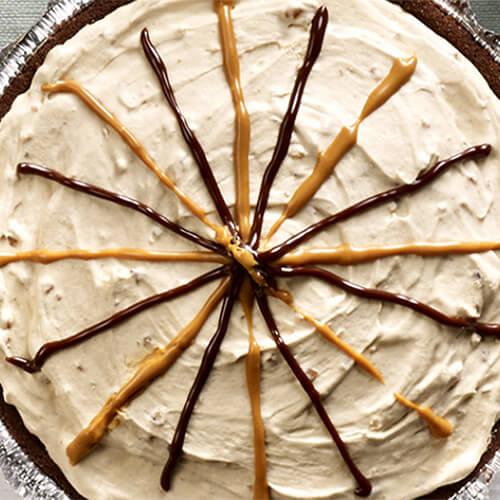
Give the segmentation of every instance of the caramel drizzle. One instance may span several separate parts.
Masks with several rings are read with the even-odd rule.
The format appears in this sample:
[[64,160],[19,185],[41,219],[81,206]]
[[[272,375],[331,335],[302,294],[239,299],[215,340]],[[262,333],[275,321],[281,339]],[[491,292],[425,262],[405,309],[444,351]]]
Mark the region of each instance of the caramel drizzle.
[[238,270],[232,277],[231,284],[229,289],[225,296],[219,320],[219,325],[213,337],[205,350],[198,373],[193,384],[181,413],[170,447],[169,457],[162,474],[161,483],[164,490],[168,491],[170,488],[172,474],[182,453],[183,445],[188,426],[196,404],[201,393],[210,374],[214,364],[222,342],[227,332],[231,315],[235,301],[238,296],[241,285],[242,275]]
[[274,268],[273,271],[277,276],[287,277],[304,276],[316,277],[354,295],[364,298],[372,299],[397,304],[413,310],[432,319],[437,322],[447,326],[472,330],[482,335],[486,335],[500,338],[500,324],[479,322],[476,318],[463,318],[456,316],[447,315],[428,305],[413,298],[404,295],[366,287],[351,282],[335,274],[320,268],[309,266],[297,266],[293,267],[284,267]]
[[165,374],[186,349],[192,344],[205,322],[217,306],[229,287],[229,278],[225,278],[218,287],[211,295],[203,307],[190,323],[180,331],[166,347],[157,349],[142,360],[134,374],[107,402],[86,428],[82,430],[67,448],[67,455],[71,464],[75,465],[91,452],[104,436],[120,409],[130,403],[134,398],[151,385],[153,381]]
[[240,291],[239,299],[243,309],[246,318],[249,335],[249,349],[246,364],[246,375],[248,391],[251,405],[254,437],[254,465],[255,469],[254,476],[254,500],[269,500],[269,488],[267,478],[267,464],[265,438],[265,431],[262,418],[261,409],[261,350],[253,332],[253,318],[252,318],[254,299],[254,295],[250,280],[247,276],[244,281]]
[[216,242],[222,245],[234,259],[248,274],[252,279],[254,281],[260,285],[265,285],[265,280],[258,270],[258,264],[255,253],[237,236],[232,235],[226,225],[221,231],[217,232],[216,237]]
[[217,183],[204,151],[196,136],[190,127],[176,100],[175,95],[168,76],[166,65],[151,41],[148,30],[144,29],[141,34],[141,41],[145,55],[152,67],[157,77],[165,97],[176,117],[182,134],[186,142],[190,149],[197,164],[202,178],[212,198],[223,224],[230,228],[233,234],[237,233],[236,225]]
[[482,253],[500,249],[500,242],[438,242],[434,243],[422,242],[403,244],[363,247],[357,247],[349,244],[345,244],[331,248],[320,248],[302,249],[291,252],[277,260],[276,264],[283,266],[299,266],[315,264],[325,264],[350,265],[364,263],[393,256],[408,255],[414,255],[426,257],[460,254]]
[[230,88],[235,111],[234,167],[235,177],[236,203],[235,211],[237,220],[242,238],[246,241],[250,233],[250,202],[249,161],[250,139],[250,117],[246,106],[240,78],[240,65],[233,24],[231,10],[234,6],[234,0],[214,0],[214,6],[219,18],[219,27],[225,73]]
[[212,223],[207,219],[205,211],[186,195],[183,192],[155,163],[142,144],[117,118],[114,114],[110,111],[93,95],[86,89],[75,81],[61,81],[51,84],[45,84],[42,88],[45,92],[52,93],[71,93],[77,97],[93,112],[103,121],[114,129],[139,159],[152,171],[153,171],[163,184],[175,194],[188,210],[210,228],[214,230],[218,227]]
[[413,57],[405,59],[395,59],[392,68],[384,80],[376,87],[367,100],[360,115],[353,125],[347,127],[343,127],[337,136],[324,153],[320,153],[315,167],[312,174],[302,183],[286,206],[281,216],[272,227],[267,237],[269,241],[285,220],[300,211],[310,200],[332,173],[336,166],[345,155],[357,142],[359,128],[362,122],[396,93],[400,90],[403,85],[409,81],[417,66],[417,57]]
[[355,361],[356,364],[377,380],[383,384],[385,384],[384,378],[379,371],[365,356],[358,352],[345,342],[326,324],[317,320],[299,308],[295,303],[292,296],[289,292],[278,291],[276,294],[271,290],[271,295],[279,299],[295,311],[298,316],[308,322],[328,341],[336,346]]
[[268,202],[272,185],[281,166],[288,153],[296,120],[309,76],[320,54],[328,23],[328,10],[325,5],[317,10],[312,22],[308,46],[302,67],[298,72],[287,110],[280,126],[277,142],[271,159],[265,171],[262,181],[253,221],[251,245],[254,249],[258,248],[261,234],[264,217]]
[[103,332],[108,329],[118,325],[135,315],[152,307],[179,297],[188,293],[218,278],[222,277],[228,273],[228,267],[224,266],[209,272],[181,286],[147,298],[136,303],[118,312],[106,319],[94,325],[89,327],[78,333],[64,339],[47,343],[40,348],[33,359],[29,359],[20,357],[8,357],[6,360],[29,373],[35,373],[40,371],[44,364],[50,357],[59,352],[79,344]]
[[[298,308],[294,303],[293,298],[289,292],[280,290],[276,292],[272,291],[271,295],[281,300],[295,310],[298,315],[309,322],[328,340],[336,345],[354,360],[357,364],[381,383],[386,384],[381,374],[371,362],[351,348],[349,345],[344,342],[325,324],[318,321]],[[419,406],[411,402],[396,392],[394,395],[397,401],[414,410],[425,420],[429,428],[431,435],[436,438],[448,438],[453,432],[453,426],[445,419],[434,414],[430,408]]]
[[336,445],[351,473],[358,483],[358,487],[356,491],[357,496],[367,497],[371,492],[371,485],[367,478],[363,475],[354,462],[349,452],[347,447],[338,433],[322,403],[320,395],[315,388],[313,384],[297,362],[287,345],[281,336],[270,309],[267,298],[260,290],[256,290],[257,301],[263,317],[274,340],[280,352],[311,401],[316,411]]
[[[357,364],[381,383],[386,384],[381,374],[370,361],[354,350],[347,344],[340,339],[327,325],[318,321],[298,308],[293,302],[293,298],[290,293],[281,290],[276,292],[272,291],[271,295],[281,300],[295,310],[298,315],[309,322],[328,340],[336,345],[354,360]],[[445,419],[434,414],[430,408],[419,406],[411,402],[396,392],[394,395],[397,401],[414,410],[425,420],[429,428],[431,435],[436,438],[448,438],[453,432],[453,426]]]
[[85,260],[107,259],[112,258],[140,261],[161,262],[207,262],[225,264],[230,263],[229,259],[221,255],[210,252],[175,252],[149,251],[141,249],[129,248],[120,248],[118,249],[92,250],[82,249],[74,249],[58,251],[53,251],[45,249],[17,252],[0,252],[0,267],[16,262],[34,262],[44,264],[48,264],[64,260],[72,259]]
[[453,426],[445,419],[437,415],[428,407],[423,407],[416,404],[403,397],[403,396],[395,392],[394,396],[398,402],[418,413],[426,422],[428,426],[431,435],[436,438],[448,438],[453,432]]
[[451,167],[459,163],[467,160],[480,159],[488,156],[492,150],[491,145],[487,144],[483,144],[478,146],[474,146],[462,152],[447,159],[440,161],[417,177],[414,181],[372,196],[354,204],[310,226],[299,233],[291,237],[284,242],[269,250],[259,253],[259,260],[264,262],[278,259],[309,239],[331,226],[347,220],[366,211],[409,194],[418,191],[444,173]]
[[22,163],[17,166],[17,172],[20,174],[27,174],[36,175],[60,184],[66,187],[131,209],[141,213],[155,222],[182,237],[190,241],[207,249],[220,253],[225,253],[225,251],[220,245],[197,234],[169,220],[169,219],[152,208],[141,202],[121,194],[115,193],[85,182],[67,177],[57,171],[44,167],[32,164]]

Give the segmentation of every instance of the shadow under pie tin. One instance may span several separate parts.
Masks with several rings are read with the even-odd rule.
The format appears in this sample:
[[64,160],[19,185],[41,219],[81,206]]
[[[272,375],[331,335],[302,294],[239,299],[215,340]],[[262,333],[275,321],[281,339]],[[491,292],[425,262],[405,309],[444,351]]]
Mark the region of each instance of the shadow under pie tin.
[[[85,26],[102,18],[119,6],[129,3],[134,0],[61,0],[52,3],[49,11],[35,27],[14,45],[6,50],[0,66],[0,118],[6,113],[17,96],[29,88],[33,74],[43,62],[47,53],[52,47],[65,41]],[[4,402],[2,396],[0,408],[0,417],[4,423],[0,428],[0,436],[4,439],[0,448],[0,466],[18,493],[29,498],[49,499],[68,498],[78,500],[82,498],[71,486],[45,452],[42,444],[25,429],[15,409]],[[477,22],[467,1],[463,0],[393,0],[458,48],[475,64],[489,83],[496,95],[500,97],[500,38],[495,34],[482,29]],[[488,484],[500,468],[500,438],[497,425],[493,432],[490,446],[476,470],[466,479],[457,484],[445,487],[424,498],[428,499],[479,500],[488,497]]]

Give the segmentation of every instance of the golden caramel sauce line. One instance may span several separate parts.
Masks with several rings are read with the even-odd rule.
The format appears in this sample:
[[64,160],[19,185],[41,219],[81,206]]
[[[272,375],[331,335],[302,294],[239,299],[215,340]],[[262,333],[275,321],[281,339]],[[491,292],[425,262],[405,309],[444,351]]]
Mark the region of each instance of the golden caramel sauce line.
[[484,241],[482,242],[439,242],[435,243],[425,242],[418,242],[403,244],[363,247],[357,247],[350,244],[345,244],[330,248],[322,248],[300,249],[289,253],[275,262],[280,265],[299,265],[322,264],[350,265],[368,262],[379,259],[397,255],[440,256],[454,254],[466,254],[487,252],[500,249],[500,242],[492,242]]
[[94,250],[80,249],[74,249],[59,251],[55,251],[44,249],[40,249],[31,251],[13,252],[0,252],[0,267],[16,262],[34,262],[44,264],[48,264],[68,259],[89,260],[114,258],[130,260],[160,262],[209,262],[226,264],[230,262],[228,258],[211,252],[175,252],[149,251],[141,249],[129,248],[121,248],[117,249]]
[[153,171],[163,184],[175,194],[188,210],[210,228],[216,230],[217,226],[208,220],[205,211],[182,191],[170,178],[170,177],[159,168],[141,143],[118,119],[114,114],[110,111],[93,95],[86,89],[75,81],[69,80],[43,85],[42,89],[46,92],[51,93],[71,93],[77,97],[92,111],[102,120],[114,129],[122,138],[139,159],[152,171]]
[[[250,139],[250,118],[247,110],[241,85],[239,59],[231,13],[234,1],[214,0],[214,6],[218,15],[225,74],[231,91],[235,112],[234,164],[236,199],[236,216],[242,239],[248,240],[250,233],[249,157]],[[265,438],[265,432],[261,412],[260,386],[261,368],[261,351],[253,333],[252,309],[253,305],[253,293],[250,278],[246,278],[240,292],[240,299],[247,322],[249,337],[249,349],[246,364],[246,376],[252,414],[254,438],[254,486],[253,490],[254,500],[269,500],[269,489],[267,481],[267,464]],[[226,246],[238,261],[249,271],[257,264],[255,258],[248,252],[242,254],[241,247],[234,245],[234,249],[227,241]]]
[[282,301],[295,311],[299,317],[307,321],[314,326],[319,333],[327,340],[336,346],[355,361],[360,367],[377,380],[383,384],[385,384],[384,378],[375,366],[363,355],[359,353],[342,340],[325,324],[315,319],[310,315],[301,310],[295,303],[293,298],[289,291],[281,290],[273,290],[269,289],[269,294]]
[[248,390],[251,406],[253,424],[254,440],[254,464],[255,462],[253,495],[254,500],[269,500],[269,488],[267,478],[267,460],[266,455],[265,432],[261,412],[261,350],[253,332],[253,326],[252,313],[254,300],[254,296],[250,278],[246,277],[241,289],[239,298],[246,318],[249,335],[249,349],[246,364],[246,375]]
[[256,271],[258,263],[256,257],[249,249],[244,246],[242,246],[235,236],[233,236],[227,226],[223,226],[216,231],[216,242],[225,247],[232,256],[248,273],[253,281],[264,287],[265,282],[262,276]]
[[394,396],[399,403],[417,412],[426,422],[432,436],[436,438],[448,438],[453,432],[453,426],[445,419],[437,415],[428,407],[423,407],[416,404],[403,397],[403,396],[395,392]]
[[[324,338],[334,344],[353,359],[357,364],[381,383],[386,384],[381,374],[369,360],[357,352],[344,342],[326,325],[316,320],[312,317],[298,308],[294,303],[293,298],[289,292],[284,290],[274,291],[270,290],[269,294],[279,299],[293,309],[294,309],[298,316],[308,321],[322,334]],[[445,438],[450,436],[453,431],[453,426],[445,419],[434,414],[429,407],[422,407],[408,400],[396,392],[394,396],[398,402],[417,412],[426,422],[433,437],[440,438]]]
[[212,294],[199,312],[189,324],[177,334],[174,338],[165,348],[157,349],[142,360],[133,376],[109,399],[99,413],[94,417],[89,426],[82,430],[67,448],[67,455],[71,464],[75,465],[91,452],[104,436],[119,411],[156,379],[164,374],[180,356],[192,343],[208,318],[225,294],[229,286],[230,279],[226,277]]
[[234,167],[235,175],[236,205],[236,216],[242,238],[247,242],[250,232],[249,157],[250,143],[250,117],[247,109],[241,84],[239,58],[231,13],[231,10],[234,6],[234,0],[214,0],[214,6],[218,15],[221,42],[225,73],[230,88],[235,111]]
[[281,226],[285,220],[293,216],[303,208],[332,173],[336,166],[348,151],[356,144],[360,125],[371,114],[380,107],[402,87],[412,77],[417,65],[417,57],[413,57],[405,59],[396,58],[388,75],[372,92],[367,99],[360,115],[354,124],[348,127],[344,126],[325,152],[319,154],[317,162],[312,174],[302,183],[285,207],[282,214],[272,227],[267,236],[264,247]]

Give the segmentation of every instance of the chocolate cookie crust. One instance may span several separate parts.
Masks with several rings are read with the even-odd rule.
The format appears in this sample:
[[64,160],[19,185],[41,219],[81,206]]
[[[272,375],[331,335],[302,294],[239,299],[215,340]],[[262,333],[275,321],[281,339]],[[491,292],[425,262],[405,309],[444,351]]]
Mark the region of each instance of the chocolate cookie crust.
[[47,453],[43,444],[26,429],[15,407],[8,404],[4,400],[2,388],[0,386],[0,418],[5,425],[8,431],[13,437],[22,449],[39,468],[56,482],[68,495],[73,500],[85,500],[71,485],[59,468],[50,458]]
[[8,112],[16,97],[29,89],[34,75],[39,67],[43,64],[48,52],[55,46],[63,43],[72,37],[85,26],[93,23],[103,18],[117,8],[133,1],[134,0],[94,0],[92,4],[82,10],[70,20],[62,23],[48,39],[38,49],[27,61],[22,72],[11,81],[0,98],[0,120]]
[[460,50],[476,67],[484,77],[495,94],[500,98],[500,66],[493,58],[486,49],[478,44],[474,39],[471,33],[466,30],[458,21],[444,11],[431,0],[389,0],[392,2],[398,4],[406,11],[413,15]]
[[[456,47],[479,69],[496,95],[500,98],[500,66],[485,49],[477,43],[469,32],[431,0],[389,0],[398,4]],[[16,97],[28,90],[35,73],[44,61],[47,54],[54,46],[65,42],[85,26],[101,19],[117,8],[134,0],[94,0],[93,4],[83,10],[77,15],[57,28],[55,32],[27,61],[22,73],[13,79],[0,99],[0,119],[7,113]],[[0,418],[21,447],[40,468],[45,473],[57,482],[73,500],[85,500],[68,482],[56,464],[50,459],[42,443],[28,432],[15,408],[5,403],[0,386]],[[497,425],[492,435],[490,446],[474,472],[467,478],[459,483],[440,489],[424,498],[428,499],[447,499],[471,479],[477,476],[484,465],[500,446],[500,438]]]

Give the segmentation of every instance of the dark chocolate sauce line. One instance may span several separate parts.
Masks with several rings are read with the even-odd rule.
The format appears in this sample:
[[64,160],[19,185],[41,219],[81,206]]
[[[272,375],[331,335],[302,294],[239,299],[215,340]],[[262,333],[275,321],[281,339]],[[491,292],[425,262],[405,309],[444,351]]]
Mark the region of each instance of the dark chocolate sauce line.
[[482,335],[492,336],[500,339],[500,324],[479,322],[474,318],[463,318],[456,316],[449,316],[432,307],[413,298],[401,294],[375,289],[365,287],[361,285],[350,282],[334,274],[323,269],[311,266],[299,266],[297,267],[288,267],[274,268],[275,274],[282,277],[309,276],[318,278],[342,289],[359,297],[397,304],[409,308],[434,320],[444,325],[459,328],[467,328],[473,330]]
[[182,227],[143,203],[124,195],[105,190],[101,188],[76,179],[69,178],[54,170],[33,164],[22,163],[17,166],[17,170],[19,174],[30,174],[39,176],[58,183],[74,190],[130,208],[139,212],[148,217],[157,223],[184,238],[209,250],[226,255],[225,249],[216,243]]
[[188,426],[196,404],[200,395],[211,372],[223,340],[227,332],[232,310],[240,289],[243,274],[237,269],[232,278],[232,283],[227,293],[223,303],[216,332],[205,350],[199,370],[187,398],[179,419],[170,448],[170,452],[169,457],[162,474],[161,483],[162,487],[166,491],[170,490],[171,479],[173,472],[182,453],[182,449]]
[[190,127],[176,100],[175,95],[168,76],[166,65],[151,41],[148,30],[144,29],[141,34],[141,41],[145,54],[155,73],[158,79],[164,94],[169,104],[177,119],[181,132],[193,155],[198,166],[203,180],[214,202],[218,212],[224,224],[230,228],[234,235],[237,231],[234,219],[223,197],[203,149],[195,134]]
[[300,366],[282,337],[269,307],[268,300],[261,290],[256,290],[257,301],[262,314],[272,336],[280,352],[311,401],[323,423],[331,436],[350,471],[358,484],[356,491],[356,495],[365,497],[370,495],[371,491],[371,485],[368,479],[363,475],[354,462],[347,447],[335,427],[322,404],[320,395],[306,374]]
[[492,149],[491,145],[485,144],[472,147],[463,152],[439,162],[434,166],[421,174],[412,182],[389,190],[370,197],[355,204],[310,226],[272,249],[259,253],[259,260],[264,262],[278,259],[298,246],[332,225],[346,220],[375,207],[392,200],[419,190],[442,174],[453,165],[464,160],[477,159],[488,156]]
[[259,244],[264,217],[269,199],[270,191],[276,176],[282,164],[288,153],[297,115],[299,111],[303,95],[309,76],[320,53],[328,23],[328,10],[326,6],[322,6],[317,11],[312,22],[309,43],[303,64],[298,73],[287,110],[281,124],[275,149],[271,160],[264,174],[256,207],[251,236],[251,248],[257,249]]
[[34,358],[30,360],[20,357],[10,357],[6,358],[7,361],[21,368],[29,373],[39,372],[47,359],[56,353],[74,346],[99,334],[106,330],[119,324],[135,315],[155,306],[186,294],[210,282],[227,274],[229,270],[227,266],[222,266],[199,277],[183,285],[165,292],[152,296],[134,304],[102,321],[80,332],[65,339],[48,343],[41,347]]

